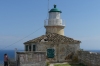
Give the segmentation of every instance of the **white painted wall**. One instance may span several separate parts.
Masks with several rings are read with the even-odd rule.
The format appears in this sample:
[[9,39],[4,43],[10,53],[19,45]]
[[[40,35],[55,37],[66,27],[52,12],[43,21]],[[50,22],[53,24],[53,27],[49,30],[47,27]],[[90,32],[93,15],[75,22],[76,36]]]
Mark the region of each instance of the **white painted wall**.
[[49,14],[49,19],[60,19],[60,12],[52,12],[50,13]]
[[60,12],[53,12],[49,13],[48,26],[53,26],[60,25],[64,25],[62,23],[62,19],[60,17]]
[[60,16],[61,13],[59,12],[50,12],[49,15],[49,19],[47,20],[45,20],[45,24],[46,32],[55,33],[62,35],[64,35],[64,29],[65,25],[63,21]]
[[48,19],[48,24],[49,26],[60,25],[64,25],[62,23],[62,19]]

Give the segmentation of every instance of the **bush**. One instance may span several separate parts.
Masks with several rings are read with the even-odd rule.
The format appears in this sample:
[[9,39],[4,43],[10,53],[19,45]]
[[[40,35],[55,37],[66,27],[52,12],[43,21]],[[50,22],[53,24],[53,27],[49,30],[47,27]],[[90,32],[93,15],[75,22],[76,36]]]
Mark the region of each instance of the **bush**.
[[49,66],[51,64],[48,62],[46,62],[46,66]]

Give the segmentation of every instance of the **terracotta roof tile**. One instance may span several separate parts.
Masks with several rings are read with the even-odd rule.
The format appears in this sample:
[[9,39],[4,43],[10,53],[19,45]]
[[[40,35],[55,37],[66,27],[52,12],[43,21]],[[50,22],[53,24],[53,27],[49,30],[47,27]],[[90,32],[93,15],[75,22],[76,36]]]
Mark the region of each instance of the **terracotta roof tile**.
[[54,33],[48,33],[50,34],[43,35],[39,37],[28,41],[23,44],[37,43],[57,43],[66,44],[67,43],[72,44],[81,43],[81,41],[77,40],[73,40],[75,39],[71,38],[61,35]]

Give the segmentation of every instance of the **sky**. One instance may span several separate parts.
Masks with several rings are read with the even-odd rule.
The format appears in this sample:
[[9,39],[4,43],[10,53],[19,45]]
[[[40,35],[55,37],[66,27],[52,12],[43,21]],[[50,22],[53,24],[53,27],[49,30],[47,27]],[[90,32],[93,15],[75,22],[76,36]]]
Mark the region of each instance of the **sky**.
[[[35,38],[45,34],[44,21],[48,16],[48,0],[0,0],[0,50],[11,50],[16,48],[20,50],[24,50],[24,45],[23,43],[27,41]],[[53,8],[53,5],[56,4],[58,9],[62,11],[61,16],[61,17],[64,21],[66,25],[64,29],[65,33],[65,36],[70,37],[76,40],[80,40],[82,43],[80,44],[80,48],[86,50],[100,50],[100,25],[100,0],[49,0],[49,9]]]

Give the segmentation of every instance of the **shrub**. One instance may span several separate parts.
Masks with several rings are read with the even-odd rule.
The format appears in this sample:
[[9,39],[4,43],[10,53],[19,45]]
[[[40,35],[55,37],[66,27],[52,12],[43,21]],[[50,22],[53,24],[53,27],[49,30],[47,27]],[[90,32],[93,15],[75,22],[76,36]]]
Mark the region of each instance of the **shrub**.
[[51,64],[48,62],[46,62],[46,66],[49,66]]

